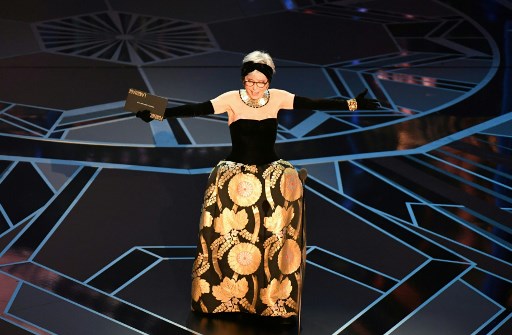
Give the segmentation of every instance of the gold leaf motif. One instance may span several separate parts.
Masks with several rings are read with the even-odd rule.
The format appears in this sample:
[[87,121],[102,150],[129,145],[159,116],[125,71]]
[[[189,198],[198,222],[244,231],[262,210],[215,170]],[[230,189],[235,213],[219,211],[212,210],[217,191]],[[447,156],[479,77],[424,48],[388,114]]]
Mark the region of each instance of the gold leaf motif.
[[192,296],[193,300],[197,302],[202,294],[205,293],[209,293],[210,291],[210,284],[205,280],[198,277],[197,277],[193,279],[192,284]]
[[278,205],[273,212],[271,217],[264,217],[264,226],[270,231],[274,234],[281,234],[284,227],[288,225],[291,221],[294,215],[294,210],[291,206],[286,209]]
[[215,298],[225,303],[232,299],[232,298],[236,298],[241,299],[247,294],[248,290],[248,284],[247,279],[243,278],[237,281],[237,280],[225,277],[220,285],[213,286],[212,292]]
[[261,197],[262,187],[261,183],[256,176],[246,173],[241,173],[234,176],[230,181],[228,185],[228,191],[230,198],[233,202],[239,206],[245,207],[253,205]]
[[248,215],[245,209],[243,209],[236,212],[237,213],[231,212],[229,215],[229,223],[233,229],[240,230],[244,229],[246,226],[248,222]]
[[278,258],[278,264],[279,268],[283,274],[290,274],[296,271],[301,264],[302,260],[301,254],[302,256],[301,250],[299,246],[296,241],[288,239],[285,242],[279,253]]
[[260,290],[260,297],[263,303],[269,306],[273,306],[279,301],[277,300],[287,299],[290,295],[292,288],[291,282],[289,278],[286,278],[282,281],[280,283],[278,279],[272,279],[272,280],[267,287]]
[[226,235],[233,229],[237,230],[241,230],[245,228],[248,222],[248,214],[244,209],[239,211],[235,213],[234,211],[225,207],[220,216],[214,220],[214,228],[216,232],[222,235]]
[[292,168],[286,168],[283,173],[280,184],[280,189],[283,196],[286,200],[290,201],[294,201],[298,199],[302,196],[302,184],[299,178],[296,170]]
[[254,273],[258,268],[261,262],[261,253],[259,249],[254,245],[249,243],[241,243],[234,246],[230,251],[228,255],[228,262],[232,270],[239,274],[244,275],[248,275]]
[[[266,288],[260,290],[260,295],[261,301],[268,307],[260,314],[264,316],[281,316],[286,318],[297,314],[297,305],[290,295],[292,291],[292,281],[288,278],[283,279],[285,280],[280,281],[274,277]],[[288,311],[287,307],[292,308],[292,311]]]

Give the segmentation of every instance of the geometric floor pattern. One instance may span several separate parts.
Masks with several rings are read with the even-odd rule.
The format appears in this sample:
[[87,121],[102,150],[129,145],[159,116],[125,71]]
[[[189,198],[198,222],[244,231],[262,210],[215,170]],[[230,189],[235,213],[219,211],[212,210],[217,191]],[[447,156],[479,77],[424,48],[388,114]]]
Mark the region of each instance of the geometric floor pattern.
[[[0,262],[0,334],[276,334],[451,334],[512,334],[512,95],[512,0],[475,1],[449,0],[357,0],[353,1],[307,0],[230,0],[218,2],[196,0],[187,2],[98,0],[75,3],[59,0],[49,5],[33,0],[4,4],[0,16]],[[267,50],[278,67],[271,85],[307,97],[352,97],[365,89],[385,107],[377,111],[280,111],[276,151],[283,158],[308,171],[305,194],[308,226],[307,268],[303,296],[301,327],[270,324],[246,317],[237,319],[203,318],[190,312],[190,273],[194,256],[201,202],[209,170],[231,150],[226,115],[173,119],[145,124],[123,109],[129,87],[168,97],[170,106],[209,100],[226,91],[240,88],[239,67],[244,54],[256,49]]]

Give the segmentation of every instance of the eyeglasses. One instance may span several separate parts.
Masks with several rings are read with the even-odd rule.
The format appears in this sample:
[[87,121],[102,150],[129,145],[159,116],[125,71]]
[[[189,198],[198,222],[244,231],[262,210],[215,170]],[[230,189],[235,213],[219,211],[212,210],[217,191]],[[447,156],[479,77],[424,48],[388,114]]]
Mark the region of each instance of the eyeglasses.
[[244,85],[251,87],[255,85],[255,83],[258,88],[263,88],[269,83],[267,82],[256,82],[248,80],[244,80],[246,81],[243,81]]

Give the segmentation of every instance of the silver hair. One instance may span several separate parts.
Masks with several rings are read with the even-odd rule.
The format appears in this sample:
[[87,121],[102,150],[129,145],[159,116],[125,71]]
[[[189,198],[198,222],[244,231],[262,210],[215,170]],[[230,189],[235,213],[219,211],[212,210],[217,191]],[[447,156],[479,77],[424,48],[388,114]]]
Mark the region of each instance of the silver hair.
[[246,55],[243,60],[243,63],[251,61],[255,63],[260,63],[265,64],[271,67],[274,73],[276,72],[274,63],[270,55],[266,52],[258,50],[256,50]]

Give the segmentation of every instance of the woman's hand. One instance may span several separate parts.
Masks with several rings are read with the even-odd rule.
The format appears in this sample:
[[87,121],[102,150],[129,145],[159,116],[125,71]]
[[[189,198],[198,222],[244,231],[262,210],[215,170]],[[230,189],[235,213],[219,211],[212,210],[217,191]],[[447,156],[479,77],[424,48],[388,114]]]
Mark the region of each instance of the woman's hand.
[[153,121],[153,117],[152,119],[150,115],[151,114],[149,110],[144,110],[142,111],[138,111],[135,116],[141,119],[145,122],[148,123],[152,121]]
[[356,96],[357,108],[359,110],[376,110],[381,109],[381,107],[380,102],[376,99],[367,99],[363,96],[367,95],[368,89],[365,89],[364,91],[360,93]]

